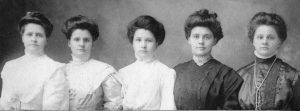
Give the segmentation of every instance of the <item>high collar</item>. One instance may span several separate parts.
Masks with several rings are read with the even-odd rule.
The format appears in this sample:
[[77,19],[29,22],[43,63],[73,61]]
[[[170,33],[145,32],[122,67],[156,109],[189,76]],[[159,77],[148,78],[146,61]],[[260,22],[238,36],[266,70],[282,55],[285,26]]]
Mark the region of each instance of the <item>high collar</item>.
[[70,63],[74,64],[79,65],[83,64],[89,61],[90,59],[90,57],[79,57],[72,55],[71,54],[72,58],[72,61]]
[[260,55],[256,53],[258,52],[254,51],[254,53],[256,57],[256,62],[261,63],[272,63],[277,57],[276,58],[276,54],[275,52],[272,56],[266,57],[258,56]]
[[136,55],[135,56],[137,60],[135,61],[145,63],[149,63],[157,59],[156,58],[154,55],[153,55],[146,57],[140,57]]
[[195,63],[199,66],[201,66],[213,58],[209,53],[208,55],[202,56],[193,56],[193,59]]
[[38,54],[32,54],[25,51],[25,53],[24,57],[28,59],[31,59],[42,58],[46,56],[44,53]]

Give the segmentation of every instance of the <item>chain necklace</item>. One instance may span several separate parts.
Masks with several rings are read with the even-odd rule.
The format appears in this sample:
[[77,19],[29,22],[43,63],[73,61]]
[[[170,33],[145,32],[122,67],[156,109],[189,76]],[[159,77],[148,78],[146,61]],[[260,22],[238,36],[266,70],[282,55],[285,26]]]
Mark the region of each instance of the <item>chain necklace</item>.
[[261,110],[261,108],[260,103],[261,105],[260,101],[261,103],[260,99],[261,99],[260,91],[259,91],[264,82],[268,76],[270,71],[272,68],[274,64],[277,59],[277,56],[272,63],[269,69],[268,70],[267,74],[266,75],[260,85],[257,85],[256,80],[256,67],[257,63],[255,59],[254,70],[254,79],[255,83],[254,81],[255,84],[256,90],[257,88],[256,92],[255,97],[256,95],[255,102],[256,100],[255,105],[255,110]]

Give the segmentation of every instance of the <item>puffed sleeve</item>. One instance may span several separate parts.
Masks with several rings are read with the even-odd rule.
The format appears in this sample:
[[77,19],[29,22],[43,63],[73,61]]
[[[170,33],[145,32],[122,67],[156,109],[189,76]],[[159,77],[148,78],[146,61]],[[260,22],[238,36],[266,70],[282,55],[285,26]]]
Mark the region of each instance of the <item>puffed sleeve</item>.
[[299,72],[297,72],[297,76],[295,78],[295,83],[293,87],[293,92],[292,107],[293,110],[298,110],[299,111],[300,109],[300,80],[299,75],[300,77],[299,73],[300,74]]
[[104,96],[104,107],[105,109],[114,110],[118,110],[120,107],[122,100],[121,94],[121,90],[122,86],[119,80],[116,76],[116,71],[112,68],[107,71],[109,73],[110,73],[102,83],[101,86],[103,88]]
[[160,110],[176,110],[176,108],[174,98],[174,93],[173,93],[176,76],[176,74],[175,70],[172,69],[170,70],[162,76],[162,80],[161,78],[162,83],[161,90],[162,91],[161,94],[162,99],[161,100],[161,105]]
[[63,68],[58,68],[52,75],[49,80],[45,83],[44,89],[43,102],[43,110],[68,110],[69,108],[69,101],[68,90],[68,86],[65,74],[65,67],[61,67]]
[[223,88],[224,94],[223,93],[224,99],[223,109],[222,107],[221,109],[229,110],[227,109],[240,109],[240,106],[238,100],[238,94],[240,89],[243,82],[243,79],[232,69],[228,71],[224,78],[224,86]]
[[9,86],[9,81],[7,81],[6,76],[7,74],[6,73],[8,69],[7,64],[5,64],[1,73],[1,77],[3,81],[3,82],[2,86],[3,84],[1,95],[2,93],[0,100],[0,110],[9,110],[9,106],[10,107],[8,103],[10,98],[11,98],[12,93],[11,92],[9,89],[10,89]]

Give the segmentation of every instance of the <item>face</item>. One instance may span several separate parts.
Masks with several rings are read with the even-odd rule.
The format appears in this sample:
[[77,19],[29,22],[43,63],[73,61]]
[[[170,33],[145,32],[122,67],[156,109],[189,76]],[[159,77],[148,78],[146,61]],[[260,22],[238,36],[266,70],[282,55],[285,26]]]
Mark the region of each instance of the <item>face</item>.
[[22,41],[24,45],[26,52],[34,54],[35,53],[44,53],[44,47],[46,46],[47,40],[47,39],[44,28],[40,25],[32,23],[31,23],[24,25],[24,32],[22,34]]
[[141,29],[137,29],[135,32],[133,39],[133,42],[132,43],[134,51],[136,56],[144,58],[142,57],[148,57],[153,55],[155,50],[156,50],[157,44],[155,39],[153,35],[149,30]]
[[253,44],[255,48],[255,49],[259,55],[264,56],[272,56],[278,50],[281,45],[281,41],[277,34],[275,30],[272,26],[262,25],[258,27],[257,28],[254,35],[253,40]]
[[68,46],[70,47],[72,54],[73,55],[78,57],[85,56],[89,56],[91,52],[93,42],[92,37],[92,36],[88,30],[76,29],[75,29],[72,34],[69,41]]
[[216,40],[213,35],[213,34],[210,29],[205,27],[201,27],[197,26],[198,27],[194,27],[191,31],[190,37],[188,38],[188,42],[191,47],[192,51],[192,54],[195,56],[204,56],[211,53],[212,47],[216,44]]

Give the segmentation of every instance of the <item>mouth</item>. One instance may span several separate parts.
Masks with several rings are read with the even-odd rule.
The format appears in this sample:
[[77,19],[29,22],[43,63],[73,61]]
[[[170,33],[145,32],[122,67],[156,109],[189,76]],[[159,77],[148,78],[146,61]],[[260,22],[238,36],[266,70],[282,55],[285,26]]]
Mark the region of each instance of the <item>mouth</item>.
[[260,49],[264,50],[268,50],[270,48],[266,47],[260,47]]
[[77,50],[82,52],[86,52],[86,50],[84,49],[77,49]]
[[31,46],[38,46],[38,44],[28,44]]
[[207,48],[204,47],[194,47],[197,49],[203,50]]

